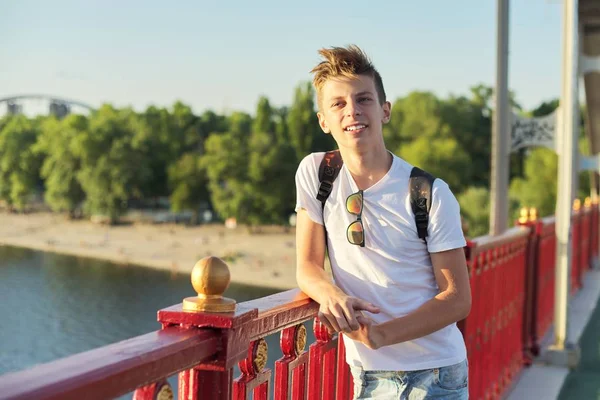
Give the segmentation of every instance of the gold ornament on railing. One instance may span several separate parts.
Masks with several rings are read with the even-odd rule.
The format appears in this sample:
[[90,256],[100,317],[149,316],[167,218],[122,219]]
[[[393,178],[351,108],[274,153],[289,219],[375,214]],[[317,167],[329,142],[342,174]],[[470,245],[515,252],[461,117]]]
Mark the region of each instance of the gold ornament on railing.
[[527,207],[524,207],[520,209],[520,216],[518,220],[519,223],[524,224],[528,222],[529,218],[529,211]]
[[592,203],[592,201],[591,197],[587,196],[589,197],[586,197],[584,203],[584,207],[587,208],[591,207]]
[[296,331],[295,343],[296,353],[297,354],[301,354],[304,350],[306,345],[307,339],[307,334],[306,329],[304,325],[300,325]]
[[529,210],[529,220],[530,222],[537,221],[538,215],[538,213],[537,208],[533,207],[532,206]]
[[267,363],[268,357],[268,346],[265,340],[261,338],[256,342],[253,350],[254,356],[253,363],[256,373],[260,373],[263,370]]
[[581,208],[581,200],[577,198],[575,198],[573,204],[573,210],[575,211],[579,211]]
[[198,261],[193,268],[191,276],[191,280],[194,290],[198,293],[197,297],[188,297],[183,300],[183,310],[197,312],[213,312],[218,313],[231,312],[235,311],[236,301],[222,296],[230,283],[230,273],[229,268],[226,263],[217,257],[209,256]]
[[164,385],[157,394],[156,396],[156,400],[172,400],[174,399],[174,395],[172,390],[170,386],[168,385]]

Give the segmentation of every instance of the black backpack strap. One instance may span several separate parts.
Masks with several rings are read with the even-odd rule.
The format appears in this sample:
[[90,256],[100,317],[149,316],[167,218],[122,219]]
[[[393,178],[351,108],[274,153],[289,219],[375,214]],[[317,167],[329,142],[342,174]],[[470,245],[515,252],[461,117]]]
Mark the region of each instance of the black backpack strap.
[[320,184],[316,198],[322,203],[322,209],[324,209],[325,203],[331,192],[333,184],[339,173],[343,164],[343,161],[339,149],[334,151],[330,151],[325,154],[319,166],[319,178]]
[[433,184],[435,177],[423,170],[417,167],[413,167],[410,177],[410,199],[412,210],[413,211],[417,228],[418,236],[426,242],[426,238],[428,234],[427,228],[428,230],[429,213],[431,206],[431,195]]

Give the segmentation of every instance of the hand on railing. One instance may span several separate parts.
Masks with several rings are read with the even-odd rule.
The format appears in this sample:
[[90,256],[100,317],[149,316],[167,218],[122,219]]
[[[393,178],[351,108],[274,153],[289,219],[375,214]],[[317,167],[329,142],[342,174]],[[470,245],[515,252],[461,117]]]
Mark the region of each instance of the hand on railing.
[[341,332],[350,333],[348,332],[356,331],[361,328],[356,316],[361,311],[367,311],[373,313],[379,313],[380,311],[378,307],[364,300],[347,295],[340,290],[338,290],[321,302],[318,315],[320,321],[328,329],[330,333]]

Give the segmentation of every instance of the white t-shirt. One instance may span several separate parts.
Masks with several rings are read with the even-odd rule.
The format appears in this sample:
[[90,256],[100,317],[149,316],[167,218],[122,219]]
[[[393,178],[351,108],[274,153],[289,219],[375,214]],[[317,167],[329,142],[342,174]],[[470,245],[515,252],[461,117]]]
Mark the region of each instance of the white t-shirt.
[[[328,243],[328,250],[335,282],[346,294],[368,301],[380,308],[380,314],[367,314],[378,324],[409,314],[439,293],[429,254],[464,247],[466,243],[462,232],[459,205],[446,183],[439,178],[435,180],[432,190],[432,200],[429,217],[427,245],[418,236],[409,196],[409,179],[412,166],[394,154],[391,169],[378,183],[363,191],[364,203],[362,217],[365,233],[365,247],[349,244],[345,233],[348,225],[356,220],[356,216],[347,212],[345,205],[348,196],[358,191],[358,187],[345,165],[341,169],[326,203],[324,212]],[[368,370],[408,371],[441,367],[459,363],[467,357],[463,336],[454,322],[447,327],[421,338],[373,350],[358,342],[345,338],[346,348],[346,359],[349,364]],[[318,224],[323,224],[322,203],[316,199],[319,184],[318,171],[324,152],[307,155],[301,162],[296,173],[297,204],[295,210],[306,209],[310,218]]]

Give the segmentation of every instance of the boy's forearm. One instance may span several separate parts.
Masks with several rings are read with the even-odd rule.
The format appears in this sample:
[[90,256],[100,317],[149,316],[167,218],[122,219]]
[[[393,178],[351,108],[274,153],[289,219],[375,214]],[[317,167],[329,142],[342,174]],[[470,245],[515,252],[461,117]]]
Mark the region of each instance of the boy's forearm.
[[465,318],[468,314],[470,309],[470,302],[461,298],[458,296],[445,293],[440,293],[413,312],[405,316],[394,319],[384,323],[374,326],[375,332],[375,340],[377,347],[391,345],[412,340],[428,335]]
[[314,265],[306,263],[306,264],[299,266],[296,275],[297,283],[302,291],[318,303],[321,304],[324,298],[330,297],[334,293],[340,292],[340,290],[332,281],[330,275],[326,272],[324,268]]

